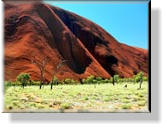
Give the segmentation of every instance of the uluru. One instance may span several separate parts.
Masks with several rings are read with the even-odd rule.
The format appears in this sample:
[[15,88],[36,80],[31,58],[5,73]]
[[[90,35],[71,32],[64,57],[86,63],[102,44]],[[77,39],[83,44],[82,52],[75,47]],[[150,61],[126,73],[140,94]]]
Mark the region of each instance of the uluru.
[[89,20],[72,12],[67,11],[63,9],[39,2],[19,4],[9,3],[5,2],[4,13],[4,58],[5,80],[14,81],[20,73],[29,73],[32,80],[39,80],[40,76],[40,69],[31,61],[35,58],[37,62],[41,62],[45,56],[49,60],[46,66],[46,70],[44,76],[45,80],[49,81],[52,77],[53,69],[57,67],[62,60],[67,60],[60,70],[56,72],[56,77],[59,79],[71,78],[72,79],[79,80],[87,77],[91,75],[104,78],[109,78],[117,74],[123,77],[131,77],[141,71],[147,75],[148,71],[148,52],[146,49],[129,46],[124,43],[119,42],[110,34],[103,29],[103,28]]

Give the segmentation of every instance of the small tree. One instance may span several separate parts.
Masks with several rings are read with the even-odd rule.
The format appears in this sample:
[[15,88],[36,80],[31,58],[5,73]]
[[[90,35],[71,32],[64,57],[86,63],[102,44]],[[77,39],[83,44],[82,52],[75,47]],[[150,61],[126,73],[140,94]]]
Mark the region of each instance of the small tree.
[[[53,84],[54,80],[56,77],[55,78],[56,71],[57,73],[59,69],[63,66],[66,61],[67,63],[67,60],[64,60],[62,61],[58,64],[56,68],[53,67],[52,69],[53,73],[52,73],[51,86],[51,91],[53,88]],[[57,78],[57,80],[58,80],[58,79]]]
[[134,76],[134,82],[138,82],[136,83],[140,82],[139,85],[139,89],[141,89],[141,86],[143,82],[143,78],[144,74],[143,72],[139,72],[138,74]]
[[23,88],[25,87],[30,79],[30,75],[27,73],[22,73],[18,75],[17,78],[17,82],[18,80],[21,84]]
[[143,81],[148,81],[148,77],[146,76],[144,76],[143,79]]
[[72,79],[68,78],[67,77],[64,81],[64,84],[73,84],[78,83]]
[[53,89],[53,85],[57,84],[55,85],[57,85],[59,81],[57,77],[56,79],[55,75],[51,82],[51,91]]
[[141,89],[141,86],[143,82],[143,76],[144,74],[145,73],[142,72],[138,73],[138,75],[140,80],[139,89]]
[[133,75],[133,82],[135,85],[136,81],[136,76],[138,75]]
[[92,81],[96,78],[92,75],[89,76],[85,79],[84,79],[81,81],[85,84],[92,84],[96,82]]
[[102,77],[96,77],[95,79],[97,84],[104,83],[104,81]]
[[34,57],[33,55],[32,62],[32,63],[36,65],[40,71],[40,87],[39,88],[41,89],[44,82],[44,75],[46,68],[47,63],[49,62],[49,58],[47,57],[43,57],[42,60],[38,60],[35,55]]
[[113,78],[113,84],[114,86],[116,82],[117,84],[120,77],[119,76],[119,75],[114,75]]

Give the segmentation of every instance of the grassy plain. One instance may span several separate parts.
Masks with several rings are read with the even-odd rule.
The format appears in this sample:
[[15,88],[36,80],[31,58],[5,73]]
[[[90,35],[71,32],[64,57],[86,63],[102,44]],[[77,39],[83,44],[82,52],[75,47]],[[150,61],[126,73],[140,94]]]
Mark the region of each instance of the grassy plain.
[[[113,86],[112,84],[93,84],[61,85],[55,85],[51,91],[49,86],[44,86],[40,91],[38,86],[28,86],[23,89],[19,86],[13,86],[5,88],[4,103],[4,112],[148,112],[148,82],[143,82],[141,89],[138,90],[139,84],[135,83],[120,83]],[[124,88],[125,84],[127,84],[127,88]]]

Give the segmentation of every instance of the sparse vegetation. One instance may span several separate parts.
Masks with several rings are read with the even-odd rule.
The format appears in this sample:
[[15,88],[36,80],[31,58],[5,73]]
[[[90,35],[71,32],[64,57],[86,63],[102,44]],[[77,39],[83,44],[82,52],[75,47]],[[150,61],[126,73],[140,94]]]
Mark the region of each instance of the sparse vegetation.
[[[123,110],[134,111],[147,110],[147,104],[148,86],[147,77],[144,77],[142,71],[132,78],[120,78],[119,75],[114,75],[113,78],[108,79],[104,79],[100,77],[96,77],[92,75],[82,80],[81,85],[78,81],[68,78],[64,80],[58,80],[55,75],[51,81],[51,85],[50,89],[53,90],[48,90],[49,85],[45,84],[45,88],[38,90],[37,86],[41,85],[41,81],[36,81],[30,80],[30,75],[26,73],[23,73],[18,76],[16,82],[11,82],[5,81],[5,111],[36,111],[40,110],[55,111],[64,111],[68,110],[69,111],[78,110],[83,111],[81,110],[100,111],[119,111]],[[20,85],[24,88],[20,88],[19,86]],[[53,85],[58,85],[54,88]],[[137,86],[139,82],[139,87]],[[27,85],[25,89],[24,87]]]
[[40,82],[39,89],[41,89],[43,84],[44,84],[44,74],[46,70],[46,65],[47,65],[49,61],[49,57],[44,56],[41,60],[39,59],[35,56],[34,55],[31,62],[35,65],[36,65],[36,66],[40,71]]
[[122,104],[121,107],[123,109],[130,109],[132,104]]
[[56,73],[57,72],[58,72],[63,65],[68,61],[66,60],[64,60],[60,62],[57,66],[58,67],[52,67],[52,72],[53,70],[52,76],[51,83],[50,81],[51,87],[51,91],[53,89],[53,85],[56,84],[58,84],[58,80],[55,75]]
[[25,87],[30,79],[30,75],[27,73],[22,73],[18,75],[17,78],[17,82],[18,80],[21,84],[23,88]]
[[60,105],[60,109],[69,109],[71,106],[71,104],[69,103],[63,103]]
[[51,81],[51,91],[53,89],[53,85],[58,85],[59,81],[57,77],[54,76],[52,80]]
[[[144,73],[142,72],[140,72],[136,75],[134,75],[134,81],[138,83],[139,83],[139,88],[140,90],[143,82]],[[146,79],[146,78],[145,77],[145,79]]]
[[64,80],[63,83],[64,84],[77,84],[77,81],[76,81],[72,79],[68,78]]
[[[55,75],[50,82],[52,88],[53,85],[64,84],[80,84],[78,83],[85,84],[97,84],[112,83],[114,86],[117,83],[133,82],[135,85],[135,83],[139,83],[141,79],[142,81],[140,82],[146,81],[148,81],[148,78],[146,76],[142,76],[145,75],[141,72],[137,73],[139,74],[133,76],[133,78],[120,78],[119,75],[115,75],[111,78],[107,79],[101,78],[103,77],[96,77],[92,75],[91,75],[86,78],[81,80],[81,82],[78,81],[70,78],[67,78],[63,80],[58,80],[58,79]],[[11,86],[15,86],[20,85],[20,83],[16,81],[16,82],[5,81],[5,85]],[[28,83],[30,85],[40,85],[41,82],[39,81],[29,80]],[[141,82],[139,87],[141,88],[141,84],[142,84]]]
[[148,82],[143,82],[141,90],[137,90],[139,84],[135,84],[132,82],[125,82],[129,86],[125,89],[124,87],[125,83],[121,83],[116,83],[114,87],[112,83],[100,84],[62,84],[54,87],[50,91],[50,85],[46,86],[39,91],[38,86],[26,86],[24,89],[18,86],[9,86],[5,92],[5,112],[27,112],[32,111],[36,112],[41,111],[48,111],[46,112],[53,111],[60,112],[65,111],[63,112],[84,111],[108,111],[114,112],[121,111],[147,111],[147,107],[148,99],[147,101],[148,91]]
[[112,82],[113,80],[113,85],[115,85],[115,83],[118,83],[120,78],[119,75],[114,75],[113,78]]

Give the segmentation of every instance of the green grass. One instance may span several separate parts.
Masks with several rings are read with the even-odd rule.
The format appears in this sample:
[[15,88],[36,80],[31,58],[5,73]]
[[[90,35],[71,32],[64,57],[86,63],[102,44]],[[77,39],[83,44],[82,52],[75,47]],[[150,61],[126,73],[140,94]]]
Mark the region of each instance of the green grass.
[[147,98],[148,94],[148,83],[144,82],[141,89],[138,89],[139,84],[127,83],[129,87],[124,88],[125,83],[121,83],[114,86],[111,84],[89,84],[79,85],[81,84],[75,85],[62,85],[54,86],[52,91],[49,86],[44,86],[40,91],[38,86],[28,86],[24,88],[24,89],[18,86],[9,87],[5,89],[4,112],[38,112],[42,111],[47,112],[125,112],[147,112],[148,106],[147,108],[148,102]]

